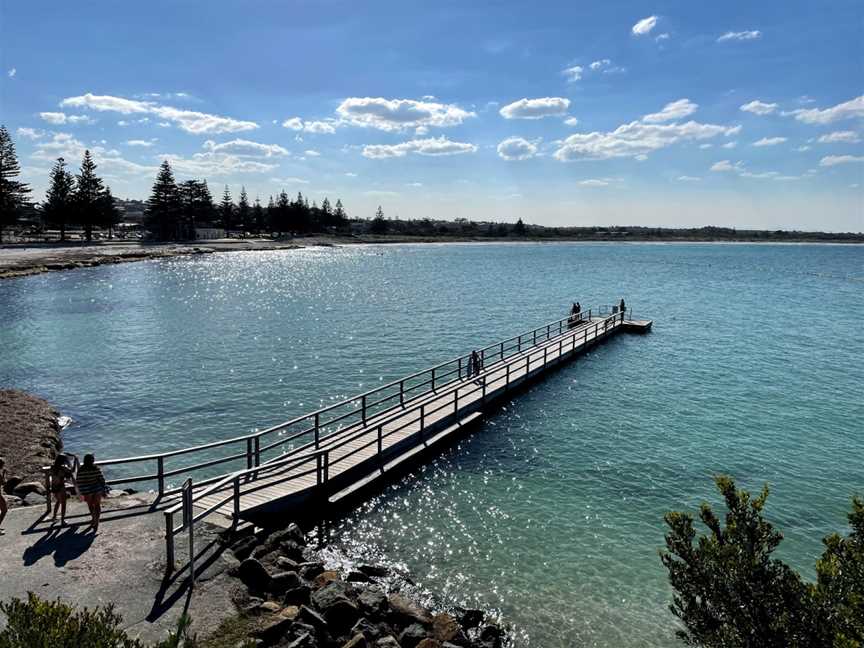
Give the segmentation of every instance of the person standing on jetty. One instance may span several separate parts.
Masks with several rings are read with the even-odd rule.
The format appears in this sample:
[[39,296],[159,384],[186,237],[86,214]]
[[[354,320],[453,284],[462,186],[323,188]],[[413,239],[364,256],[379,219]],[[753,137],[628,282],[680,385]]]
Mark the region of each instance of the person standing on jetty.
[[59,509],[61,515],[60,524],[61,527],[65,525],[65,519],[68,496],[67,498],[66,482],[71,481],[75,486],[75,478],[71,470],[67,464],[66,457],[62,454],[57,456],[49,472],[50,486],[51,495],[55,501],[52,519],[52,525],[56,521],[58,510]]
[[[5,499],[4,492],[4,488],[6,480],[5,459],[0,456],[0,525],[1,525],[8,511],[8,506]],[[1,527],[0,530],[0,535],[4,535],[5,533]]]
[[83,459],[83,463],[78,470],[76,479],[77,489],[81,497],[87,504],[91,515],[92,521],[88,528],[92,527],[94,533],[98,532],[99,520],[101,513],[101,500],[105,493],[107,486],[103,475],[99,467],[95,465],[95,457],[91,454],[86,454]]
[[626,312],[626,307],[624,298],[622,297],[619,304],[619,310],[622,314]]

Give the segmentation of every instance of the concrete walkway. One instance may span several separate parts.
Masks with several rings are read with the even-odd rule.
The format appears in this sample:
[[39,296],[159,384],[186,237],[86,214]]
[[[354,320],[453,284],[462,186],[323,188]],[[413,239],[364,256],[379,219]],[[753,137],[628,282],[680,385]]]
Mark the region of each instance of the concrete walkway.
[[[225,573],[230,564],[214,544],[216,529],[205,525],[196,529],[196,545],[204,555],[198,558],[198,582],[190,595],[186,568],[169,578],[165,574],[164,520],[160,512],[153,512],[150,502],[132,495],[106,500],[98,535],[84,531],[90,520],[85,504],[70,498],[66,527],[52,526],[43,506],[12,509],[2,525],[6,535],[0,536],[0,600],[8,601],[12,597],[26,598],[28,590],[48,600],[57,598],[74,605],[91,607],[113,603],[130,635],[150,642],[163,638],[187,608],[192,618],[192,630],[202,636],[211,633],[222,620],[234,614],[236,610],[230,595],[238,582]],[[177,554],[178,562],[187,560],[187,546],[178,541]]]

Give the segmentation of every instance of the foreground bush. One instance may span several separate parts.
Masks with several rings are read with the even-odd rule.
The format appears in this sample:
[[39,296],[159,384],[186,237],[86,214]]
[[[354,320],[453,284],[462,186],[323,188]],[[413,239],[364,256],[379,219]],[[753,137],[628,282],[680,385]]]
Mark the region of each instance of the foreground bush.
[[[147,648],[139,640],[130,638],[120,626],[123,618],[113,611],[113,606],[76,611],[73,607],[59,601],[45,601],[31,592],[26,602],[15,597],[7,603],[0,601],[0,612],[6,616],[7,625],[0,633],[0,648]],[[177,630],[165,641],[158,644],[153,648],[194,648],[194,640],[185,639],[189,623],[188,617],[183,616],[179,621]]]
[[708,504],[701,504],[699,516],[709,532],[697,538],[693,517],[687,513],[671,512],[664,517],[670,531],[666,535],[666,551],[660,553],[674,591],[671,609],[685,627],[676,634],[688,645],[715,648],[854,648],[864,646],[864,501],[854,496],[849,520],[852,530],[847,538],[835,533],[823,540],[825,551],[817,563],[817,583],[806,583],[796,571],[771,555],[784,537],[761,516],[768,493],[767,485],[755,500],[745,490],[737,490],[731,477],[720,476],[715,481],[728,509],[723,525]]

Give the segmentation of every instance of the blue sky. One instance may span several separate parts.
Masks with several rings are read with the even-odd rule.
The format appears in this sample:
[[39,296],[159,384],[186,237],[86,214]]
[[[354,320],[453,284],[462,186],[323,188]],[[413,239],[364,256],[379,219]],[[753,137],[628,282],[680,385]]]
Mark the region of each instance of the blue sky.
[[243,184],[251,196],[300,191],[314,199],[341,197],[351,215],[368,217],[380,203],[388,216],[516,220],[545,224],[729,225],[738,227],[864,230],[864,6],[860,1],[759,3],[627,2],[332,2],[246,1],[53,2],[0,0],[0,118],[15,138],[25,177],[41,198],[53,160],[61,154],[75,168],[85,147],[94,151],[100,170],[118,197],[146,198],[160,160],[170,159],[178,179],[206,178],[217,197],[228,183],[236,196]]

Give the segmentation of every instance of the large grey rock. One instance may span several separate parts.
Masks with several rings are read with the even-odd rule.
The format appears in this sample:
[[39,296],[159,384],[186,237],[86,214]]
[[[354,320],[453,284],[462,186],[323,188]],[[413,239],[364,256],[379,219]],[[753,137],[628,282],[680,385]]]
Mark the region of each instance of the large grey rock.
[[457,645],[466,646],[470,643],[462,628],[456,619],[449,614],[445,613],[439,613],[434,616],[432,620],[432,635],[438,642],[450,642]]
[[390,612],[393,617],[405,624],[418,623],[427,626],[431,624],[432,618],[428,612],[410,600],[399,594],[391,594],[388,599],[390,607]]
[[375,644],[376,648],[401,648],[399,643],[393,636],[389,635],[377,640]]
[[376,640],[381,637],[383,633],[380,628],[365,618],[360,618],[352,627],[350,633],[352,636],[356,636],[356,634],[361,633],[365,636],[367,640],[371,642]]
[[479,646],[482,648],[501,648],[502,644],[503,634],[502,630],[498,626],[492,625],[485,625],[481,631],[479,637]]
[[284,603],[290,605],[299,605],[308,604],[310,601],[311,588],[307,585],[303,584],[298,587],[285,591],[283,598]]
[[288,607],[276,613],[268,616],[261,623],[256,633],[266,644],[271,645],[279,641],[288,631],[292,626],[298,614],[299,609],[295,607]]
[[316,631],[321,632],[327,631],[327,622],[324,617],[304,604],[300,609],[297,619],[301,622],[309,625],[316,629]]
[[44,496],[39,494],[35,492],[32,492],[21,498],[21,504],[27,506],[44,506],[46,501]]
[[459,617],[459,621],[463,628],[470,629],[479,626],[482,622],[485,615],[481,610],[460,608],[458,609]]
[[311,596],[311,600],[317,609],[321,611],[330,626],[339,634],[351,627],[358,619],[360,615],[359,609],[351,600],[354,594],[351,584],[341,581],[333,581],[315,592]]
[[374,587],[371,587],[362,591],[356,599],[362,611],[374,618],[385,614],[388,608],[388,600],[386,595],[380,590]]
[[240,579],[250,590],[259,591],[267,591],[270,586],[271,576],[264,566],[256,559],[252,558],[248,558],[240,563],[238,570],[238,575]]
[[304,562],[297,565],[297,570],[305,580],[312,580],[322,573],[324,572],[324,562]]
[[258,544],[257,539],[253,536],[249,536],[241,538],[231,545],[231,550],[238,559],[242,561],[249,557]]
[[364,565],[366,564],[357,566],[357,570],[371,577],[385,577],[389,575],[390,571],[387,567],[378,565]]
[[279,594],[304,586],[304,582],[295,571],[285,571],[273,575],[270,580],[269,591]]
[[399,643],[402,648],[415,648],[422,640],[426,639],[428,635],[426,630],[422,624],[418,623],[412,623],[399,635]]
[[343,644],[342,648],[367,648],[368,644],[366,637],[361,633],[359,633],[352,636],[350,640]]
[[46,490],[43,483],[31,481],[29,482],[24,482],[17,485],[12,493],[18,497],[25,498],[28,494],[35,493],[44,497],[46,494]]

